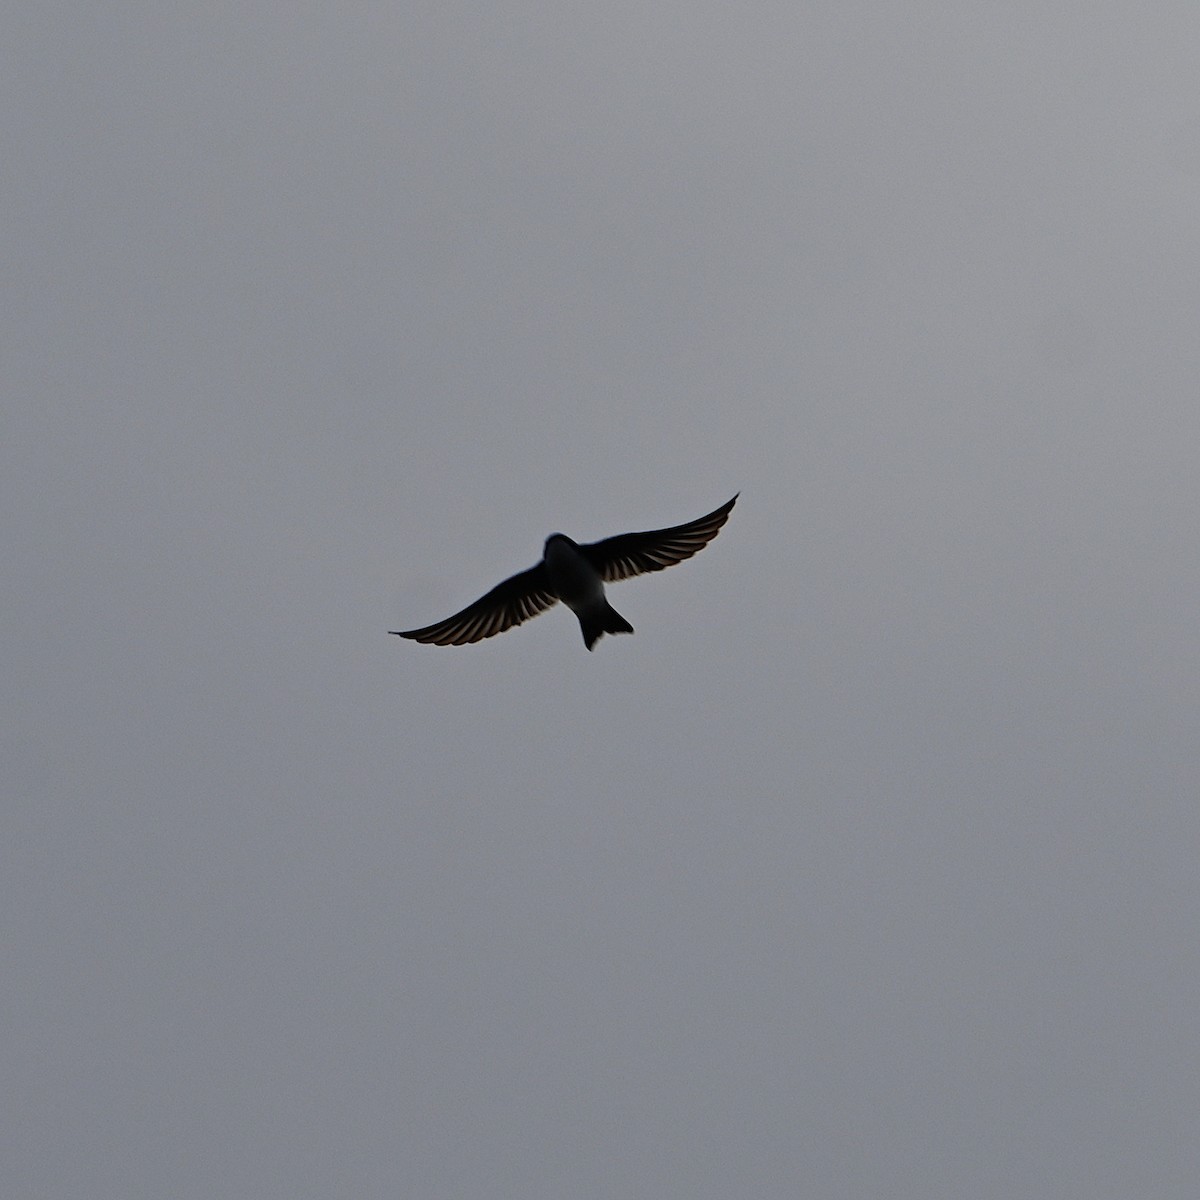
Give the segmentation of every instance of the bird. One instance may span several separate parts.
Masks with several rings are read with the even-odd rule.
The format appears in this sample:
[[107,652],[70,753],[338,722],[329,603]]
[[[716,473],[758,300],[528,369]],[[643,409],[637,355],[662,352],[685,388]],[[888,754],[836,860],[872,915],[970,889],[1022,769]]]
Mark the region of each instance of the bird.
[[512,576],[451,617],[417,629],[388,633],[418,642],[445,646],[472,644],[508,630],[555,606],[561,600],[578,618],[585,646],[590,652],[603,634],[634,633],[632,625],[612,607],[605,596],[604,585],[664,569],[690,558],[716,537],[741,493],[698,520],[663,529],[623,534],[581,545],[562,533],[553,533],[545,540],[542,560],[533,567]]

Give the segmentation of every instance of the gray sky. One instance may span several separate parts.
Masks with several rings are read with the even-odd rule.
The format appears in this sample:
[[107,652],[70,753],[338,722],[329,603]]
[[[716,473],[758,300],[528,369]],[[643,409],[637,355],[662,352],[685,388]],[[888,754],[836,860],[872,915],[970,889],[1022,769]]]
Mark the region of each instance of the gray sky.
[[[3,43],[3,526],[2,1195],[49,1199],[582,1198],[1191,1199],[1200,1173],[1200,817],[1200,550],[1200,13],[1194,4],[776,4],[46,3],[13,10]],[[439,650],[385,635],[442,618],[536,558],[552,529],[587,539],[699,517],[741,489],[743,497],[720,538],[692,563],[611,592],[638,632],[587,651],[562,609],[477,647]]]

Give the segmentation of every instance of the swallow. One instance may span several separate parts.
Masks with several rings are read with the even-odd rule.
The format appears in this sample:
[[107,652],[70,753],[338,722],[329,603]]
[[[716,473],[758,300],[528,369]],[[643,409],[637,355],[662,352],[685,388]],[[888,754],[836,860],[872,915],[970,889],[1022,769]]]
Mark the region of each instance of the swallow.
[[562,533],[553,533],[545,540],[542,562],[504,581],[452,617],[418,629],[388,632],[417,642],[440,645],[465,645],[489,638],[525,622],[562,601],[579,619],[584,642],[589,652],[604,633],[634,633],[633,627],[607,601],[603,585],[664,569],[690,558],[713,540],[727,521],[738,495],[705,517],[670,528],[622,534],[582,546]]

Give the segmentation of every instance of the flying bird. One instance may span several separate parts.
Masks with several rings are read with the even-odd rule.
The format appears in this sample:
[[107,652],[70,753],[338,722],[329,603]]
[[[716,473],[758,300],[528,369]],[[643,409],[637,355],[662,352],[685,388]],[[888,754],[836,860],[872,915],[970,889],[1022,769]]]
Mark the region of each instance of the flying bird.
[[633,627],[606,600],[603,584],[621,581],[641,574],[658,571],[690,558],[717,536],[737,500],[738,495],[708,515],[691,522],[660,530],[626,533],[582,546],[560,532],[551,534],[545,541],[542,562],[508,579],[453,616],[420,629],[389,632],[419,642],[440,645],[464,645],[486,639],[518,625],[563,601],[577,616],[586,647],[590,652],[603,633],[633,633]]

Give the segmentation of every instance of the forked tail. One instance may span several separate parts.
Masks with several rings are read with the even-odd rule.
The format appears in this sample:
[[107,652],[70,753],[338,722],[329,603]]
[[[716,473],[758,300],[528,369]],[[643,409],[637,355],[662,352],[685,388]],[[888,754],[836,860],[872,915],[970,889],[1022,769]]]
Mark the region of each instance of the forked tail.
[[604,633],[634,633],[633,626],[606,601],[588,612],[578,614],[586,647],[591,652],[596,642]]

